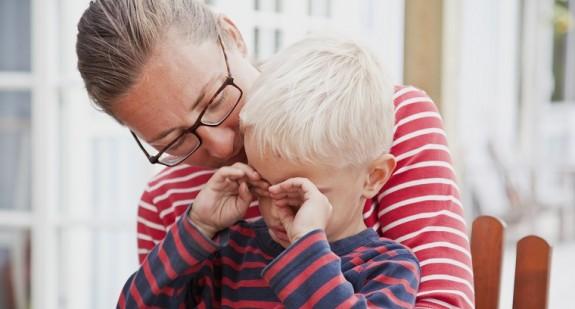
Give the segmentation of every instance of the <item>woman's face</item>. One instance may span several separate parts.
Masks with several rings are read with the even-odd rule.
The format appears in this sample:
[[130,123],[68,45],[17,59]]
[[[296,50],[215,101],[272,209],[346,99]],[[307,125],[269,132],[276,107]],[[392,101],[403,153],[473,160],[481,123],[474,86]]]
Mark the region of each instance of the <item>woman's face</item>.
[[[221,47],[217,42],[207,41],[199,45],[186,42],[182,39],[169,38],[157,48],[139,74],[139,78],[131,88],[117,101],[112,113],[137,135],[142,142],[146,142],[159,150],[176,138],[181,132],[193,125],[202,109],[225,80],[227,73],[224,57]],[[188,164],[214,168],[240,161],[245,162],[242,137],[239,133],[239,113],[245,101],[246,95],[256,77],[258,72],[238,46],[243,46],[243,41],[236,42],[242,38],[238,35],[230,41],[236,40],[235,46],[225,45],[230,71],[234,81],[243,91],[242,99],[227,119],[217,127],[200,126],[195,133],[202,139],[201,147],[184,162]],[[233,106],[233,102],[221,102]]]

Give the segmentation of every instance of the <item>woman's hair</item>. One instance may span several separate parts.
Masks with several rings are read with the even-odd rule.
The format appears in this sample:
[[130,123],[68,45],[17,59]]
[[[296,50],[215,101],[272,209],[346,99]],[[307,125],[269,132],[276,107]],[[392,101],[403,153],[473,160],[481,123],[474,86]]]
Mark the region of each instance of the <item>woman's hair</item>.
[[383,67],[371,51],[354,41],[338,37],[322,35],[309,37],[286,48],[263,65],[261,74],[255,83],[240,114],[240,126],[255,148],[254,152],[261,156],[266,152],[290,161],[308,164],[319,164],[336,167],[356,166],[366,164],[389,151],[392,141],[394,122],[393,85],[384,73]]
[[203,3],[193,0],[96,0],[91,2],[79,21],[76,48],[79,70],[91,99],[100,107],[110,115],[113,103],[137,81],[139,74],[154,50],[169,35],[176,34],[177,39],[187,39],[198,44],[208,40],[217,41],[218,24],[216,15]]

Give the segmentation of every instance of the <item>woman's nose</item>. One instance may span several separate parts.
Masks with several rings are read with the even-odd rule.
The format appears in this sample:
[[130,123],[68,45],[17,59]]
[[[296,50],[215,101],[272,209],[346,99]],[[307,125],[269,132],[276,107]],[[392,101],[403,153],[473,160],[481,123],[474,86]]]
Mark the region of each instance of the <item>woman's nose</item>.
[[197,129],[196,134],[202,139],[202,148],[212,157],[220,159],[228,159],[232,155],[234,151],[234,147],[235,133],[231,129],[223,127],[211,127],[201,126]]

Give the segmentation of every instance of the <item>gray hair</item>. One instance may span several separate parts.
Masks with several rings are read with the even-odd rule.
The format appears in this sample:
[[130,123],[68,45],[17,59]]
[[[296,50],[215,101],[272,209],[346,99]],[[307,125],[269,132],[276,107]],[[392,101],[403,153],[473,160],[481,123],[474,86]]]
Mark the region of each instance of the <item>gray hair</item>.
[[182,37],[193,41],[198,44],[208,40],[217,40],[218,26],[216,15],[203,3],[193,0],[97,0],[91,2],[79,21],[76,48],[78,60],[78,69],[85,84],[88,94],[95,104],[112,116],[111,109],[114,101],[126,92],[136,81],[144,65],[158,44],[167,37],[168,33],[174,31]]

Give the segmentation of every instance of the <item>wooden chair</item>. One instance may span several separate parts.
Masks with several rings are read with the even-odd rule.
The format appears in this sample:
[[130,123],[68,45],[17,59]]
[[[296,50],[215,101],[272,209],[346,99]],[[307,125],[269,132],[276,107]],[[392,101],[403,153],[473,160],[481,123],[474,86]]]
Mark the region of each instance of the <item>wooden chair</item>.
[[[471,236],[471,250],[473,265],[476,309],[494,309],[499,308],[499,303],[505,224],[496,217],[486,216],[480,216],[473,221]],[[542,309],[547,308],[551,259],[551,248],[545,240],[536,236],[527,236],[518,241],[517,249],[513,304],[513,309]]]
[[479,216],[473,222],[471,236],[471,251],[474,275],[475,297],[476,309],[494,309],[499,307],[500,290],[504,240],[504,223],[496,217],[486,216]]
[[551,262],[551,246],[542,238],[535,236],[527,236],[518,241],[517,250],[514,287],[513,309],[532,309],[547,308]]

